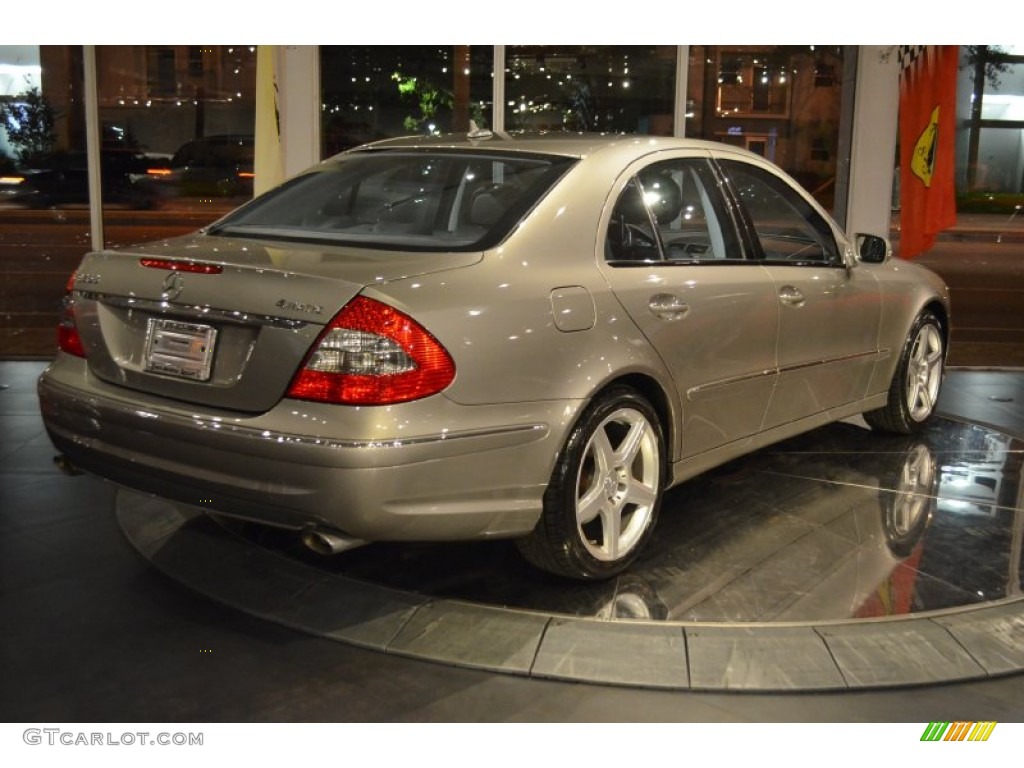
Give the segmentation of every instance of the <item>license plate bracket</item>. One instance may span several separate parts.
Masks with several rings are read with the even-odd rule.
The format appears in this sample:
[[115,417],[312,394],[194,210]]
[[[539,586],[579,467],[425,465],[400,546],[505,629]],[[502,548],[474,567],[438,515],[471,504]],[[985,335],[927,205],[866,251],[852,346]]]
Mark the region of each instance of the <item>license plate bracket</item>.
[[207,381],[211,378],[217,329],[209,325],[186,322],[164,318],[148,318],[147,325],[144,365],[146,371],[198,381]]

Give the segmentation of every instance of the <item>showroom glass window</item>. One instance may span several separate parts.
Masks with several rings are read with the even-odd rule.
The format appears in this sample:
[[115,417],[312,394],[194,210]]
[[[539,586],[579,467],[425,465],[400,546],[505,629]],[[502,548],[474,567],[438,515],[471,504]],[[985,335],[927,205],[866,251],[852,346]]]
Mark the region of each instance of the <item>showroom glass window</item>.
[[425,135],[468,131],[471,119],[481,128],[490,127],[492,111],[493,46],[376,46],[320,46],[322,121],[322,156],[326,157],[373,140],[418,134]]
[[751,221],[765,261],[796,265],[803,264],[841,264],[840,255],[831,228],[822,216],[799,194],[775,174],[749,164],[733,161],[720,162],[740,203]]
[[510,46],[506,47],[505,122],[508,130],[593,131],[672,135],[676,60],[676,46]]
[[252,198],[253,190],[256,54],[254,45],[179,45],[175,46],[100,46],[96,47],[98,100],[101,135],[101,172],[105,239],[108,245],[121,245],[192,232]]
[[834,209],[837,172],[841,161],[840,136],[844,50],[842,46],[715,46],[695,45],[689,47],[686,123],[686,136],[722,142],[750,150],[779,165],[797,180],[827,209]]
[[606,259],[614,265],[656,262],[677,263],[725,263],[743,258],[730,218],[718,194],[715,177],[707,161],[699,159],[676,159],[653,164],[633,177],[620,194],[612,213],[606,238]]
[[[252,151],[254,124],[255,46],[98,46],[96,50],[100,141],[100,178],[106,245],[116,246],[187,233],[211,222],[252,196]],[[22,84],[6,82],[2,98],[10,104],[35,104],[35,121],[48,111],[53,121],[38,146],[27,149],[7,134],[0,146],[0,190],[0,247],[16,258],[3,258],[1,356],[51,356],[55,350],[55,331],[66,281],[90,246],[84,103],[84,63],[82,46],[0,46],[0,62],[34,67],[35,77]],[[36,88],[34,101],[26,97]]]
[[1024,203],[1024,46],[961,46],[957,107],[957,175],[958,209],[965,212],[1013,214],[1016,205]]
[[50,357],[56,352],[56,327],[67,279],[89,247],[89,215],[84,177],[85,131],[83,59],[81,46],[0,46],[0,99],[17,124],[13,132],[0,129],[0,357]]

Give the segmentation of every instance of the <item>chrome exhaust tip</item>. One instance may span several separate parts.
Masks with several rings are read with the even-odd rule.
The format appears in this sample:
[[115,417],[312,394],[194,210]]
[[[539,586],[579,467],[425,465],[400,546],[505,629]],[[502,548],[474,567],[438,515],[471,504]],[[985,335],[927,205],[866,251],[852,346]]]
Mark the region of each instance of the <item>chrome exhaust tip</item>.
[[302,533],[302,541],[308,548],[321,555],[327,556],[337,554],[367,544],[364,540],[348,538],[338,534],[320,529],[311,529]]

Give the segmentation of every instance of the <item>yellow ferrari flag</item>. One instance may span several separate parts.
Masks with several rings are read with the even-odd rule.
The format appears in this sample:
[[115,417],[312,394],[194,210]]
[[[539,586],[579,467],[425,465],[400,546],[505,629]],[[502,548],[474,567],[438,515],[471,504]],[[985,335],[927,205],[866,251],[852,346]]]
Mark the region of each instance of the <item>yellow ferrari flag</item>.
[[899,118],[900,126],[900,162],[901,232],[899,250],[900,257],[910,259],[923,253],[933,246],[939,232],[956,224],[956,213],[954,185],[956,85],[959,46],[900,46],[901,69]]

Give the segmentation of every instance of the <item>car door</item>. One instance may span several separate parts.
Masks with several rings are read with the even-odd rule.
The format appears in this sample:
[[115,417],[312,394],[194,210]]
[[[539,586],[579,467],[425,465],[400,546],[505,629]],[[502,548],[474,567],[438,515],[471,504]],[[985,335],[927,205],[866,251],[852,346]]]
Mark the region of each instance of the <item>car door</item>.
[[682,407],[681,456],[691,456],[749,436],[760,428],[773,389],[778,311],[774,285],[763,267],[747,258],[709,158],[689,156],[652,162],[633,168],[620,179],[616,195],[610,200],[602,269],[617,298],[663,360],[673,378]]
[[806,195],[768,167],[742,160],[721,158],[719,164],[743,211],[756,257],[762,262],[774,285],[779,309],[778,374],[763,428],[767,429],[864,398],[877,356],[877,342],[881,313],[876,279],[868,270],[857,268],[844,250],[846,243],[837,239],[833,227],[808,199]]

